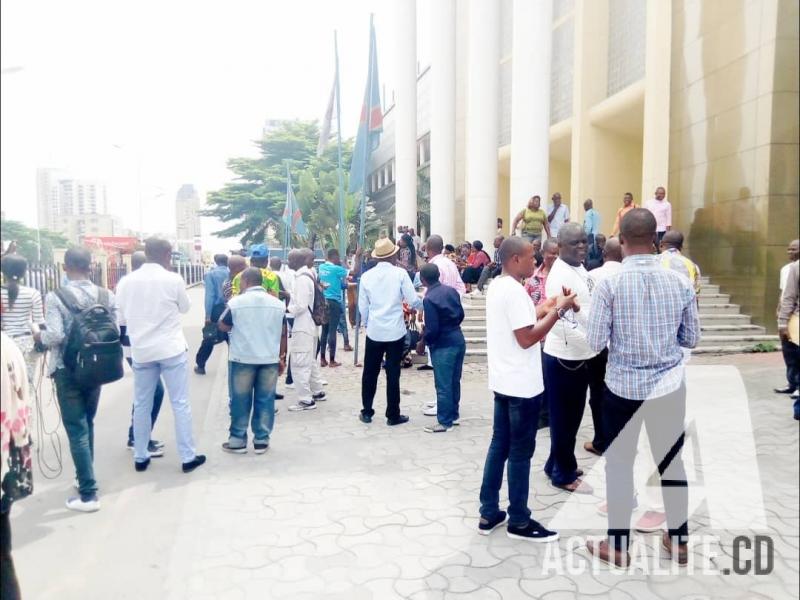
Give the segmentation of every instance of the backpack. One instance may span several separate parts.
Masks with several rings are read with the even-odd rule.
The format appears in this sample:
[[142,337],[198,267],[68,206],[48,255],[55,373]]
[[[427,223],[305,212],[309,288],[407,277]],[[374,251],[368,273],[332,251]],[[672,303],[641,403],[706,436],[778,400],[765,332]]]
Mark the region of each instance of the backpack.
[[300,274],[311,279],[314,286],[313,310],[312,307],[307,308],[311,314],[313,322],[318,326],[327,324],[329,320],[327,304],[321,284],[309,273],[305,272]]
[[56,295],[73,316],[73,322],[67,334],[63,350],[64,363],[79,387],[95,387],[121,379],[124,373],[122,364],[123,354],[119,330],[109,308],[109,298],[107,290],[98,287],[98,302],[84,309],[79,307],[72,293],[62,288],[55,290]]

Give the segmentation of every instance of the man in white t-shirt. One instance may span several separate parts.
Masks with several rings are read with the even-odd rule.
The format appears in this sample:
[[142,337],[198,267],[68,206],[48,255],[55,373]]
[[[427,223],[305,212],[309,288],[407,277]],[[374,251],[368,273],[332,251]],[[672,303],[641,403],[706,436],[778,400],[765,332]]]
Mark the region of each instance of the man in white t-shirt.
[[[510,237],[500,245],[499,254],[503,267],[502,274],[493,281],[486,298],[486,319],[489,389],[494,392],[493,433],[486,460],[480,494],[480,512],[479,533],[486,535],[509,519],[507,531],[509,537],[534,541],[555,541],[559,534],[548,530],[532,518],[528,505],[530,463],[535,447],[536,424],[544,393],[539,342],[568,309],[576,308],[574,295],[555,294],[537,308],[523,288],[521,280],[532,275],[535,263],[532,245],[521,237]],[[506,461],[508,465],[508,486],[509,506],[508,515],[499,509],[499,495]]]
[[[797,350],[797,345],[793,343],[788,339],[781,338],[781,342],[783,355],[786,366],[786,376],[788,385],[783,388],[774,388],[775,393],[794,394],[797,390],[795,382],[798,377],[798,367],[796,358]],[[790,261],[780,269],[780,275],[779,284],[780,292],[778,302],[778,308],[777,312],[780,312],[781,301],[788,279],[790,270],[793,264],[797,263],[800,256],[800,241],[795,239],[787,246],[787,255]]]
[[591,385],[596,390],[591,399],[595,435],[600,447],[595,450],[600,454],[606,445],[602,433],[601,407],[607,350],[598,353],[589,348],[585,335],[592,290],[595,284],[583,265],[588,246],[587,235],[579,224],[568,223],[561,228],[558,239],[559,257],[552,266],[546,282],[546,297],[552,297],[566,287],[576,293],[581,310],[569,312],[553,329],[544,346],[543,368],[548,385],[547,393],[550,416],[551,450],[544,469],[553,486],[565,491],[590,494],[593,489],[581,480],[575,456],[576,437],[585,408],[587,390]]
[[562,203],[561,193],[557,192],[552,195],[552,204],[547,207],[547,216],[550,232],[550,237],[558,238],[558,234],[562,226],[569,221],[569,210],[567,206]]

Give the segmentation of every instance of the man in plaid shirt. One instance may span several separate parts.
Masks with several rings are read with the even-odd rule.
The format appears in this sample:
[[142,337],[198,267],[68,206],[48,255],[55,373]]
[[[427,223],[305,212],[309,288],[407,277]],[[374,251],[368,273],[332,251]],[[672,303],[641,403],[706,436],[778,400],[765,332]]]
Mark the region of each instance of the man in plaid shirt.
[[681,453],[684,437],[685,391],[682,348],[695,348],[701,334],[693,285],[683,276],[660,266],[660,257],[651,254],[656,233],[656,218],[646,209],[633,209],[624,216],[621,225],[621,242],[625,256],[620,272],[601,281],[594,290],[588,323],[587,338],[589,346],[596,351],[609,347],[603,415],[603,424],[611,444],[605,454],[607,461],[608,541],[587,544],[588,550],[601,560],[623,567],[629,565],[628,543],[630,536],[630,522],[634,503],[633,468],[641,423],[645,423],[655,461],[658,466],[667,517],[668,531],[663,533],[662,546],[681,564],[687,564],[688,508],[688,491]]

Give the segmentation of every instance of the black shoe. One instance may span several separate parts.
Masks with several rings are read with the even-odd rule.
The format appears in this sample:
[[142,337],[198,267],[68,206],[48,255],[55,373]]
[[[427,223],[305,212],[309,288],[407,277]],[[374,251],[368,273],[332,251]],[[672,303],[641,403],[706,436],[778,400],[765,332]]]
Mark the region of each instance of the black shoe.
[[281,400],[284,399],[285,396],[282,394],[276,393],[275,395],[275,399],[277,400]]
[[394,419],[387,419],[387,425],[392,426],[403,424],[408,422],[409,421],[409,417],[405,415],[401,415]]
[[504,511],[499,511],[495,517],[491,520],[481,517],[479,521],[478,533],[482,535],[488,535],[495,529],[507,521],[507,513]]
[[196,366],[194,368],[194,373],[195,373],[199,375],[204,375],[207,373],[206,372],[204,367]]
[[548,530],[536,521],[531,518],[526,526],[519,527],[508,525],[507,532],[508,537],[516,539],[521,539],[533,542],[550,542],[558,540],[559,534],[556,532]]
[[433,367],[426,364],[418,367],[417,366],[417,370],[420,371],[426,371],[433,370]]
[[188,462],[182,464],[182,469],[184,473],[188,473],[199,467],[205,463],[206,459],[205,455],[196,455],[194,459]]
[[140,462],[141,461],[135,461],[134,466],[135,464],[135,470],[138,472],[142,472],[146,471],[150,463],[150,458],[149,458],[145,460]]
[[359,414],[359,419],[362,423],[369,424],[372,422],[372,416],[369,416],[362,413]]
[[327,400],[326,393],[324,392],[320,392],[320,393],[313,395],[312,398],[315,401],[325,401]]
[[792,386],[788,386],[784,388],[774,388],[774,392],[776,393],[783,394],[792,394],[795,392],[795,388],[790,387]]
[[258,455],[266,453],[269,447],[269,442],[254,442],[254,452]]
[[[231,446],[229,442],[224,442],[222,446],[223,451],[230,453],[237,454],[247,454],[247,446]],[[184,467],[185,470],[185,464]]]

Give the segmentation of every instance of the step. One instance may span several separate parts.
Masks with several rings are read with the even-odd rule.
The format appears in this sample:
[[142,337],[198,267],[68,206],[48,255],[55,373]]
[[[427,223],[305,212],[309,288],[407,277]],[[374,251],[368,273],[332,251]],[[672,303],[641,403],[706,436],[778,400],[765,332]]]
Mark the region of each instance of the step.
[[699,295],[700,296],[712,295],[720,293],[720,285],[702,284]]
[[740,313],[740,306],[736,304],[725,303],[705,302],[701,301],[698,306],[699,312],[702,314],[715,314],[719,315],[723,314],[728,315],[735,315]]
[[701,293],[698,296],[699,301],[701,304],[706,303],[713,303],[717,304],[721,303],[725,304],[729,303],[730,299],[730,295],[721,293],[707,294],[703,294],[701,289]]
[[[702,354],[725,354],[744,353],[751,352],[755,344],[749,343],[744,344],[727,345],[711,346],[704,346],[693,349],[691,353],[697,355]],[[776,350],[780,350],[780,345],[776,343]]]
[[730,345],[746,345],[753,346],[762,343],[772,343],[779,344],[779,339],[776,335],[758,334],[744,334],[740,335],[702,335],[697,348],[716,347]]
[[765,328],[757,325],[749,324],[743,324],[721,325],[716,324],[710,325],[701,322],[701,332],[705,335],[745,335],[749,334],[752,335],[765,334]]

